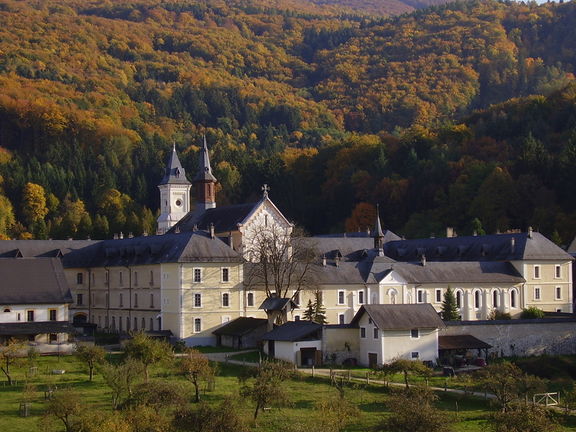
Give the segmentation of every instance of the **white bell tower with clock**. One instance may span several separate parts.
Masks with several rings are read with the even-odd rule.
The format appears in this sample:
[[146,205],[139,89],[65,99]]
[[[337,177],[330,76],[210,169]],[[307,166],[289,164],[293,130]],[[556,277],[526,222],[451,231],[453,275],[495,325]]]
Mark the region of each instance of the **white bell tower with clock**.
[[158,226],[158,234],[164,234],[190,211],[190,194],[191,184],[186,177],[185,172],[181,164],[177,155],[175,145],[174,145],[166,167],[165,174],[158,187],[160,191],[160,215],[157,220]]

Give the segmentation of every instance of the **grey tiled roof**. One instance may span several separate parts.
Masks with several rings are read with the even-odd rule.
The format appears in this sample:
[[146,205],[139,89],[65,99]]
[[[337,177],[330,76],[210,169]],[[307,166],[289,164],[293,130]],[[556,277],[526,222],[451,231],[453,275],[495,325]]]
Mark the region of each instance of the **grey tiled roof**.
[[93,240],[0,240],[0,258],[33,257],[50,257],[59,258],[75,250],[81,249],[85,247],[99,243],[99,241]]
[[402,304],[390,305],[374,304],[372,305],[363,305],[351,321],[351,325],[357,325],[363,314],[367,313],[380,330],[395,330],[406,329],[429,328],[441,328],[446,327],[431,304]]
[[166,234],[162,235],[113,240],[106,240],[64,256],[64,267],[93,267],[139,265],[164,263],[209,262],[242,262],[241,256],[218,238],[212,238],[206,233],[202,231],[175,234]]
[[241,336],[250,332],[262,326],[267,326],[267,319],[254,318],[250,317],[239,317],[235,319],[213,331],[213,334],[218,335]]
[[450,336],[439,336],[438,339],[439,344],[438,349],[441,350],[448,350],[471,349],[488,349],[493,346],[471,335],[452,335]]
[[321,335],[322,325],[311,321],[305,321],[302,320],[298,321],[290,321],[282,325],[263,335],[262,340],[289,341],[312,340],[320,339]]
[[260,305],[259,309],[274,311],[279,311],[285,309],[290,304],[292,308],[296,307],[295,303],[289,298],[283,298],[272,296],[265,299],[263,303]]
[[504,262],[492,262],[477,261],[473,262],[427,262],[424,266],[419,263],[403,263],[399,262],[392,265],[388,271],[395,271],[404,279],[409,283],[499,283],[515,284],[525,282],[525,280],[510,263]]
[[169,231],[169,233],[192,231],[194,229],[209,230],[210,224],[213,224],[216,233],[226,233],[232,231],[237,231],[239,223],[242,223],[259,203],[251,203],[247,204],[243,204],[220,207],[209,209],[199,216],[192,211],[185,216],[174,226]]
[[526,260],[572,260],[571,256],[540,233],[533,232],[531,239],[527,233],[499,234],[492,235],[406,240],[387,242],[384,247],[385,254],[397,261],[415,261],[425,254],[427,261],[503,261]]
[[55,333],[66,333],[71,334],[76,333],[76,329],[67,321],[46,321],[42,322],[28,322],[6,323],[0,323],[0,335],[10,336],[11,335],[15,336],[20,335],[31,335]]
[[60,258],[1,258],[0,263],[0,305],[21,304],[56,304],[71,303],[72,299]]

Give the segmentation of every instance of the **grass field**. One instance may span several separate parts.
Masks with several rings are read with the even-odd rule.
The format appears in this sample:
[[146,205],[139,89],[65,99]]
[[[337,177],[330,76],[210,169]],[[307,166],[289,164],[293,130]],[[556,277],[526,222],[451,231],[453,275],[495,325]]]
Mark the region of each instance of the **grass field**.
[[[14,375],[19,385],[12,386],[0,385],[0,431],[13,432],[30,432],[39,430],[39,421],[45,406],[44,391],[51,387],[63,388],[69,386],[78,389],[86,408],[111,411],[110,394],[100,375],[96,374],[94,382],[88,382],[87,368],[73,357],[42,357],[38,361],[36,374],[29,378],[29,382],[37,387],[33,395],[31,416],[26,418],[19,417],[19,405],[23,398],[23,386],[28,366],[20,366]],[[254,407],[250,401],[239,398],[238,410],[250,425],[250,429],[257,432],[294,430],[300,423],[304,429],[318,419],[321,414],[314,408],[317,401],[338,396],[336,388],[330,386],[327,379],[318,377],[302,376],[285,383],[289,395],[290,405],[282,408],[273,408],[261,414],[256,425],[250,423]],[[352,383],[345,390],[346,398],[360,409],[361,415],[345,430],[361,432],[369,430],[380,422],[389,414],[386,407],[386,402],[392,390],[380,385],[371,385]],[[459,432],[485,432],[487,428],[487,420],[491,409],[485,400],[441,393],[438,405],[451,418],[455,420],[455,430]],[[203,394],[203,399],[209,403],[216,403],[230,396],[238,396],[239,388],[238,376],[242,373],[242,366],[228,365],[223,364],[217,377],[214,391]],[[155,368],[151,375],[151,379],[176,380],[184,379],[175,375],[170,367]],[[573,417],[567,419],[562,416],[557,417],[564,422],[563,431],[576,430],[576,423]],[[52,370],[65,370],[64,375],[53,375]]]

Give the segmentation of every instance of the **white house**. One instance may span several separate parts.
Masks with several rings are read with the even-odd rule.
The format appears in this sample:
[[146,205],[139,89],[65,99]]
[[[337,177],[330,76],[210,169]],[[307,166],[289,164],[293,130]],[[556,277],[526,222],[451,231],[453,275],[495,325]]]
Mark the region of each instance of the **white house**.
[[408,304],[404,305],[363,305],[353,319],[350,326],[358,326],[359,350],[358,364],[373,367],[377,365],[391,362],[396,359],[401,358],[433,362],[438,358],[438,331],[445,326],[434,308],[429,304]]

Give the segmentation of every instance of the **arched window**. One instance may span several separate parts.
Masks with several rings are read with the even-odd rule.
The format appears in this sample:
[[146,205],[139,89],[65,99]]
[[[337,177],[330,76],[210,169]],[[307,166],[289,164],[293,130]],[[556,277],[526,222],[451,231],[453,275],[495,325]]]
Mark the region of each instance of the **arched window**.
[[496,308],[499,306],[498,303],[498,291],[493,291],[493,307]]
[[462,306],[462,293],[461,291],[457,291],[456,294],[456,304],[458,308],[461,308]]
[[478,290],[474,292],[474,307],[476,308],[480,308],[480,304],[481,300],[480,295],[480,291]]
[[9,313],[12,311],[8,308],[7,308],[2,311],[5,313]]
[[511,294],[511,306],[512,308],[516,308],[517,306],[517,294],[516,290],[512,290],[510,296]]

